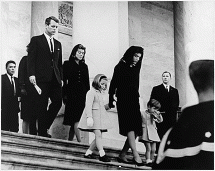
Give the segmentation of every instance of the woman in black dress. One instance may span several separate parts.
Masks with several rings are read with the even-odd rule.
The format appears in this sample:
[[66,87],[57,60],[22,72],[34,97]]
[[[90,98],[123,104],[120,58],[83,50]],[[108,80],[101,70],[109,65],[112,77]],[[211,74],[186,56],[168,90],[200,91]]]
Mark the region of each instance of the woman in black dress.
[[139,76],[144,50],[142,47],[136,46],[131,46],[125,53],[117,65],[115,66],[113,76],[110,84],[109,93],[109,106],[110,108],[114,107],[113,103],[114,99],[114,94],[116,94],[117,100],[116,104],[118,113],[119,127],[119,133],[124,136],[127,136],[127,138],[123,148],[119,155],[118,160],[120,162],[129,163],[125,156],[129,148],[131,148],[134,157],[133,162],[139,166],[144,164],[143,163],[136,149],[136,145],[135,140],[138,135],[141,135],[142,130],[141,119],[140,107],[139,100]]
[[84,59],[86,51],[86,49],[83,45],[79,44],[77,44],[73,49],[70,56],[69,61],[65,61],[63,65],[63,79],[64,83],[63,90],[63,101],[65,105],[65,109],[64,120],[63,124],[66,125],[70,125],[69,140],[73,141],[74,135],[76,135],[77,141],[81,142],[80,132],[77,126],[85,106],[86,92],[90,89],[89,74],[88,67],[85,63],[85,59]]

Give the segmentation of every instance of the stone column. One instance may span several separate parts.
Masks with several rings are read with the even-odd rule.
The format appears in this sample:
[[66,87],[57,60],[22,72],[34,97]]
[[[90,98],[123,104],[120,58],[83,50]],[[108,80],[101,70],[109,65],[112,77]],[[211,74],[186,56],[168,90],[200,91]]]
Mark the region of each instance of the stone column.
[[174,2],[174,10],[175,44],[175,59],[176,81],[176,87],[179,91],[180,95],[180,106],[187,106],[192,105],[198,103],[198,97],[189,76],[188,69],[190,62],[194,60],[202,59],[207,58],[205,59],[211,58],[210,59],[214,58],[214,25],[215,19],[214,15],[215,3],[214,1],[182,1],[178,2]]
[[[45,19],[50,16],[56,16],[54,17],[58,18],[58,2],[56,1],[32,1],[32,11],[31,28],[31,37],[34,36],[39,35],[44,33],[45,29]],[[56,39],[58,36],[58,34],[56,34],[55,37]]]

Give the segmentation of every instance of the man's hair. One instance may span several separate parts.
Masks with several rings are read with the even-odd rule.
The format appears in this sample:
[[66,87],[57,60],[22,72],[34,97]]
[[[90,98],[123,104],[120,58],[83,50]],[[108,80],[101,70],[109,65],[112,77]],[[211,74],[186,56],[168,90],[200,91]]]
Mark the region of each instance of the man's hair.
[[10,60],[6,62],[6,69],[10,63],[12,63],[16,65],[15,61],[11,60]]
[[59,23],[59,21],[56,17],[52,16],[51,16],[47,18],[46,17],[45,24],[48,25],[50,24],[51,20],[53,20],[57,23]]
[[162,74],[163,77],[163,74],[168,73],[170,76],[171,79],[171,73],[167,71],[164,71]]
[[214,60],[197,60],[192,62],[189,67],[189,74],[193,84],[197,92],[198,93],[199,93],[208,89],[209,88],[214,88]]
[[154,99],[150,99],[147,104],[147,107],[155,107],[156,109],[160,109],[161,107],[161,106],[160,102]]

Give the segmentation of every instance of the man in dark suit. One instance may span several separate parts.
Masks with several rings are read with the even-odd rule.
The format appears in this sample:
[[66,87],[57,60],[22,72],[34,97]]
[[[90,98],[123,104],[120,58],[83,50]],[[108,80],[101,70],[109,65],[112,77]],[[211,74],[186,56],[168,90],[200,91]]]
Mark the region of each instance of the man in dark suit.
[[2,75],[1,76],[2,83],[1,96],[1,130],[11,131],[14,132],[18,132],[19,130],[19,125],[18,114],[20,110],[19,107],[18,97],[19,95],[18,82],[18,78],[13,76],[15,72],[16,68],[16,63],[13,61],[11,60],[6,63],[6,67],[7,73]]
[[163,122],[158,124],[157,123],[159,137],[162,138],[165,133],[169,128],[173,126],[176,121],[177,116],[177,112],[179,104],[179,97],[178,90],[175,88],[169,85],[169,82],[171,78],[171,76],[170,72],[165,71],[164,73],[163,71],[162,77],[163,83],[157,86],[153,87],[151,94],[151,99],[155,99],[159,101],[161,105],[161,107],[160,112],[164,112],[162,114],[163,118]]
[[[39,110],[38,115],[38,135],[47,137],[51,137],[47,132],[48,128],[49,129],[62,105],[62,50],[61,43],[55,39],[53,37],[57,31],[59,20],[52,16],[45,19],[45,30],[44,34],[38,36],[32,37],[30,42],[28,55],[27,62],[27,69],[30,82],[34,85],[40,95],[40,99],[38,105]],[[48,108],[48,101],[50,97],[51,103]]]
[[177,123],[170,129],[166,133],[163,138],[160,146],[156,163],[153,167],[153,170],[214,170],[214,59],[194,59],[189,66],[189,75],[198,96],[199,103],[185,108],[182,113]]

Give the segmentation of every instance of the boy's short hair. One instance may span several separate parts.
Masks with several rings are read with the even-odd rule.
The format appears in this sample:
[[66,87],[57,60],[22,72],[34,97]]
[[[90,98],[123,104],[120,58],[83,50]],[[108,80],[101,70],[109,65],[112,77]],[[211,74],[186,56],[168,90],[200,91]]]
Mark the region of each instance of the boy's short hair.
[[154,99],[150,99],[147,104],[147,107],[155,107],[156,109],[160,109],[161,107],[161,106],[160,102]]

